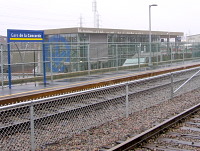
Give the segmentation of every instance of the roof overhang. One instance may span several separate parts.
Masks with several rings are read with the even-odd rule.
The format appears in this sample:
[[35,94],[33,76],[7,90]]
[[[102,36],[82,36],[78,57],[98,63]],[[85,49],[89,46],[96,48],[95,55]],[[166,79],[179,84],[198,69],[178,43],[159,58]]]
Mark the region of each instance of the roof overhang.
[[[88,28],[76,27],[74,28],[68,28],[52,29],[48,29],[44,31],[45,35],[62,34],[70,34],[77,33],[75,34],[82,33],[99,34],[116,34],[133,35],[148,35],[149,33],[149,31],[147,30],[135,30],[119,29],[115,29],[97,28]],[[179,37],[184,35],[184,33],[182,32],[178,32],[160,31],[151,31],[152,36],[153,35],[157,35],[161,37],[162,38],[174,38]]]

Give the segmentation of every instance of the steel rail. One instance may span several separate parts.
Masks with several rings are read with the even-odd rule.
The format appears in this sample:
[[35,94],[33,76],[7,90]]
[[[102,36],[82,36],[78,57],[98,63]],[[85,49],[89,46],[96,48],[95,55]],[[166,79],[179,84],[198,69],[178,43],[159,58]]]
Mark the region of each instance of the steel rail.
[[[172,72],[159,75],[157,75],[153,76],[140,79],[133,80],[131,81],[127,81],[119,83],[112,85],[105,86],[103,87],[95,88],[88,90],[77,92],[75,92],[67,94],[59,95],[51,97],[39,99],[34,99],[30,100],[30,101],[26,99],[26,101],[25,102],[21,102],[22,100],[20,102],[13,104],[9,104],[5,106],[1,106],[0,107],[0,110],[14,107],[14,106],[18,107],[16,106],[27,105],[33,103],[39,102],[50,101],[51,99],[55,99],[63,97],[73,96],[74,95],[78,95],[80,93],[85,93],[92,92],[100,90],[114,88],[114,87],[118,87],[119,85],[123,86],[121,85],[126,85],[127,82],[129,82],[129,84],[132,84],[141,82],[154,79],[163,77],[167,76],[171,76],[169,75],[174,74],[172,75],[176,74],[186,72],[198,69],[200,69],[200,67],[194,67],[196,68],[191,68],[179,71]],[[7,100],[2,100],[2,102],[6,101]],[[0,104],[1,105],[1,101],[0,99]],[[12,103],[10,102],[8,101],[8,103]]]
[[[13,110],[18,110],[25,111],[24,115],[29,109],[28,109],[31,105],[35,105],[34,106],[46,103],[50,104],[50,102],[54,103],[65,98],[81,96],[86,95],[90,93],[100,91],[102,90],[115,88],[121,86],[125,87],[127,83],[123,83],[121,84],[120,84],[109,86],[102,88],[98,88],[91,90],[87,90],[82,92],[78,92],[70,94],[60,95],[62,96],[56,96],[48,98],[38,99],[40,100],[35,100],[13,104],[6,106],[4,106],[0,107],[0,111],[6,111],[8,116],[13,116],[12,113],[14,113]],[[107,103],[112,104],[112,101],[115,105],[117,103],[113,100],[125,100],[126,96],[125,92],[123,95],[118,95],[102,101],[88,104],[84,104],[83,102],[83,106],[63,111],[58,111],[44,115],[40,117],[35,118],[35,123],[40,123],[41,121],[45,121],[46,125],[47,124],[54,120],[52,119],[56,119],[59,117],[60,120],[61,116],[64,120],[64,116],[68,113],[75,112],[75,111],[79,113],[85,109],[90,108],[95,108],[102,105]],[[12,127],[16,129],[21,127],[21,125],[26,125],[27,129],[29,128],[30,124],[30,119],[29,121],[28,119],[20,122],[15,122],[12,124],[8,124],[10,125],[0,127],[0,132],[6,129],[9,130],[7,131],[12,130]],[[171,83],[167,83],[160,85],[156,85],[156,86],[133,92],[129,92],[128,96],[133,96],[139,93],[144,93],[150,91],[150,90],[159,89],[163,87],[166,87],[171,85]],[[146,81],[149,80],[154,80],[165,76],[162,75],[157,75],[159,76],[142,79],[130,82],[129,84],[133,84]],[[181,80],[174,81],[175,83],[178,82],[185,81],[185,79],[181,79]],[[60,105],[60,103],[59,102],[58,105],[58,109]],[[56,111],[56,105],[55,107],[54,105],[55,109]],[[36,107],[36,108],[40,109],[37,107]],[[24,113],[19,113],[22,114]]]
[[[116,84],[98,88],[77,92],[66,94],[54,96],[46,98],[44,98],[33,100],[28,101],[24,102],[14,103],[16,104],[11,104],[4,106],[0,106],[0,111],[3,110],[7,110],[11,108],[16,108],[21,106],[25,106],[29,105],[33,103],[34,104],[43,103],[53,101],[58,99],[62,99],[64,98],[76,96],[99,91],[108,89],[115,88],[120,86],[124,86],[128,83],[127,82],[123,82],[123,83]],[[164,77],[170,76],[172,74],[170,73],[166,73],[168,74],[159,75],[142,79],[135,80],[133,81],[129,81],[128,84],[131,85],[138,83],[152,80],[157,79]],[[151,89],[160,87],[169,85],[171,83],[167,83],[167,84],[160,85],[155,87],[146,89],[141,91],[136,92],[134,93],[140,93],[138,92],[146,91]],[[174,81],[174,83],[184,81],[187,79],[182,79],[180,80]],[[176,71],[178,72],[174,72],[173,74],[177,73],[181,73],[181,71]],[[190,70],[192,69],[188,69],[183,72],[191,71]]]
[[180,67],[168,69],[154,71],[142,73],[143,74],[130,75],[130,74],[123,76],[115,78],[105,79],[99,80],[91,83],[64,88],[58,88],[55,90],[54,88],[46,90],[44,90],[40,92],[24,93],[20,95],[15,95],[7,97],[4,97],[0,98],[0,106],[3,105],[11,104],[16,103],[23,101],[26,101],[36,99],[43,97],[46,97],[58,95],[66,93],[72,93],[76,91],[80,91],[88,89],[93,89],[97,87],[103,87],[116,84],[119,83],[123,83],[128,81],[139,80],[146,78],[150,78],[154,76],[163,75],[167,75],[171,73],[175,73],[187,71],[191,70],[195,70],[196,68],[200,68],[199,66],[200,66],[199,64],[195,65],[191,65],[183,67]]
[[137,147],[142,143],[147,141],[154,136],[158,135],[159,134],[165,130],[170,128],[170,127],[174,125],[180,121],[186,118],[195,112],[199,111],[200,109],[200,103],[196,105],[175,116],[169,119],[154,127],[130,139],[112,148],[107,150],[108,151],[127,151],[131,149],[133,149]]

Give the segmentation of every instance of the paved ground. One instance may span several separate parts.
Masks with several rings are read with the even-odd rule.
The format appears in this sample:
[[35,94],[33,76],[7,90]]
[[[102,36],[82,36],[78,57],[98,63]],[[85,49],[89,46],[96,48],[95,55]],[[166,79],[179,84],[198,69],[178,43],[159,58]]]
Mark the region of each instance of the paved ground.
[[20,84],[12,85],[12,88],[10,89],[9,90],[8,86],[3,88],[4,89],[0,89],[0,99],[4,98],[5,97],[9,97],[14,96],[18,94],[23,94],[31,92],[34,93],[51,89],[56,89],[70,87],[77,85],[81,85],[93,82],[100,81],[107,79],[112,79],[121,77],[125,77],[129,76],[133,74],[140,74],[140,73],[149,71],[150,72],[154,70],[159,69],[178,66],[183,66],[191,64],[198,64],[198,62],[188,62],[186,63],[182,63],[170,65],[158,66],[153,68],[151,67],[132,70],[126,71],[119,71],[107,73],[96,75],[91,75],[79,77],[62,79],[60,80],[56,80],[52,82],[51,81],[47,81],[47,83],[45,87],[43,83],[37,83],[31,82],[33,83]]

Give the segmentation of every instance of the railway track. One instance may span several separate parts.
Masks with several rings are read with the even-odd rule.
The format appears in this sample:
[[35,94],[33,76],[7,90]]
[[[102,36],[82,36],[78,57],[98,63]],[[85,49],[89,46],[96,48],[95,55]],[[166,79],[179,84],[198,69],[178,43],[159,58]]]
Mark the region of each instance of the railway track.
[[[83,92],[74,93],[72,94],[59,96],[45,99],[38,100],[32,104],[35,106],[35,112],[36,116],[35,121],[39,123],[45,119],[46,119],[47,123],[50,123],[52,118],[54,119],[58,116],[62,117],[62,116],[70,113],[71,112],[75,112],[79,113],[86,108],[100,108],[104,104],[108,104],[112,105],[117,103],[115,102],[122,102],[119,100],[125,100],[126,95],[125,88],[124,88],[126,84],[122,85],[120,84],[118,85],[110,86],[87,91]],[[5,109],[5,111],[1,112],[0,129],[4,129],[14,127],[16,127],[21,124],[28,124],[29,118],[27,114],[29,113],[29,106],[32,102],[28,101],[27,102],[21,103],[14,108],[9,110]],[[129,95],[130,97],[134,96],[134,98],[137,94],[148,93],[148,91],[155,89],[161,89],[163,88],[168,89],[171,85],[169,78],[169,73],[163,76],[159,76],[142,80],[134,81],[136,82],[129,83]],[[183,82],[183,81],[187,80],[188,75],[191,75],[190,71],[187,72],[189,73],[175,80],[174,84]],[[17,112],[21,116],[16,119],[15,117]],[[71,101],[66,103],[65,99]],[[95,96],[95,98],[91,98],[91,96]],[[95,92],[95,95],[90,94]],[[45,106],[45,108],[41,106]]]
[[155,150],[162,151],[189,151],[200,150],[200,142],[199,144],[200,136],[200,104],[199,104],[173,117],[154,127],[146,131],[141,134],[134,137],[110,149],[107,151],[126,151],[130,150],[139,151]]
[[[171,74],[166,74],[160,76],[134,81],[127,83],[104,87],[75,93],[57,96],[36,100],[19,103],[16,105],[12,105],[0,108],[0,130],[2,138],[19,132],[24,133],[30,130],[30,107],[33,106],[34,108],[34,116],[35,128],[42,129],[42,130],[46,129],[46,125],[50,125],[57,122],[66,123],[70,123],[74,124],[72,128],[68,130],[69,135],[72,135],[80,128],[78,124],[75,124],[77,117],[85,118],[87,122],[80,126],[85,127],[82,130],[97,126],[106,122],[109,120],[115,120],[109,118],[109,112],[112,107],[113,111],[112,114],[118,114],[124,117],[125,113],[125,101],[127,96],[126,93],[126,87],[128,83],[129,87],[129,91],[128,93],[130,98],[129,105],[130,105],[129,109],[135,111],[140,110],[162,102],[166,100],[166,95],[163,94],[164,98],[160,97],[159,100],[153,101],[150,105],[148,99],[146,103],[144,100],[139,101],[138,99],[141,95],[150,94],[155,91],[163,90],[158,94],[162,96],[162,93],[168,93],[171,89]],[[195,72],[199,68],[191,70],[189,69],[183,72],[178,72],[173,76],[174,80],[173,85],[178,87],[184,81]],[[104,118],[96,120],[93,116],[104,113]],[[121,105],[120,110],[114,110]],[[136,98],[139,102],[132,101]],[[94,119],[95,122],[91,122],[90,119]],[[66,129],[71,126],[67,124]],[[145,106],[141,106],[141,104],[145,104]],[[41,146],[45,142],[41,142]],[[197,76],[193,78],[199,78]],[[51,142],[46,142],[47,144]],[[194,88],[196,87],[190,86]]]
[[114,77],[112,78],[108,78],[100,80],[93,80],[90,82],[84,83],[81,85],[73,85],[69,87],[67,86],[56,87],[44,89],[45,90],[38,90],[25,93],[7,96],[0,96],[0,106],[16,103],[18,103],[24,101],[36,99],[43,97],[46,97],[59,95],[69,93],[71,93],[84,90],[107,86],[116,84],[128,81],[136,80],[149,77],[156,76],[172,72],[184,70],[199,67],[199,64],[193,64],[195,65],[190,65],[165,69],[149,71],[144,72],[137,74],[129,74],[121,76]]

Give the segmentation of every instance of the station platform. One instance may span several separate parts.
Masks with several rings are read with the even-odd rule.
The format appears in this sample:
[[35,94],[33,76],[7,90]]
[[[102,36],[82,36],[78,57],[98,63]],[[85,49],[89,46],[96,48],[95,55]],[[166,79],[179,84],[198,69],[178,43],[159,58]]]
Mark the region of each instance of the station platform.
[[136,69],[125,71],[118,71],[101,74],[95,75],[82,76],[80,77],[68,78],[57,80],[52,81],[54,82],[48,81],[47,82],[45,87],[43,83],[36,83],[32,82],[24,84],[20,84],[12,85],[11,90],[7,87],[0,90],[0,106],[2,105],[35,99],[56,95],[73,92],[89,89],[103,86],[110,85],[117,83],[122,82],[139,79],[148,77],[162,74],[195,67],[200,67],[200,62],[188,62],[188,63],[172,65],[168,66],[160,66],[152,68],[151,67],[145,68]]

